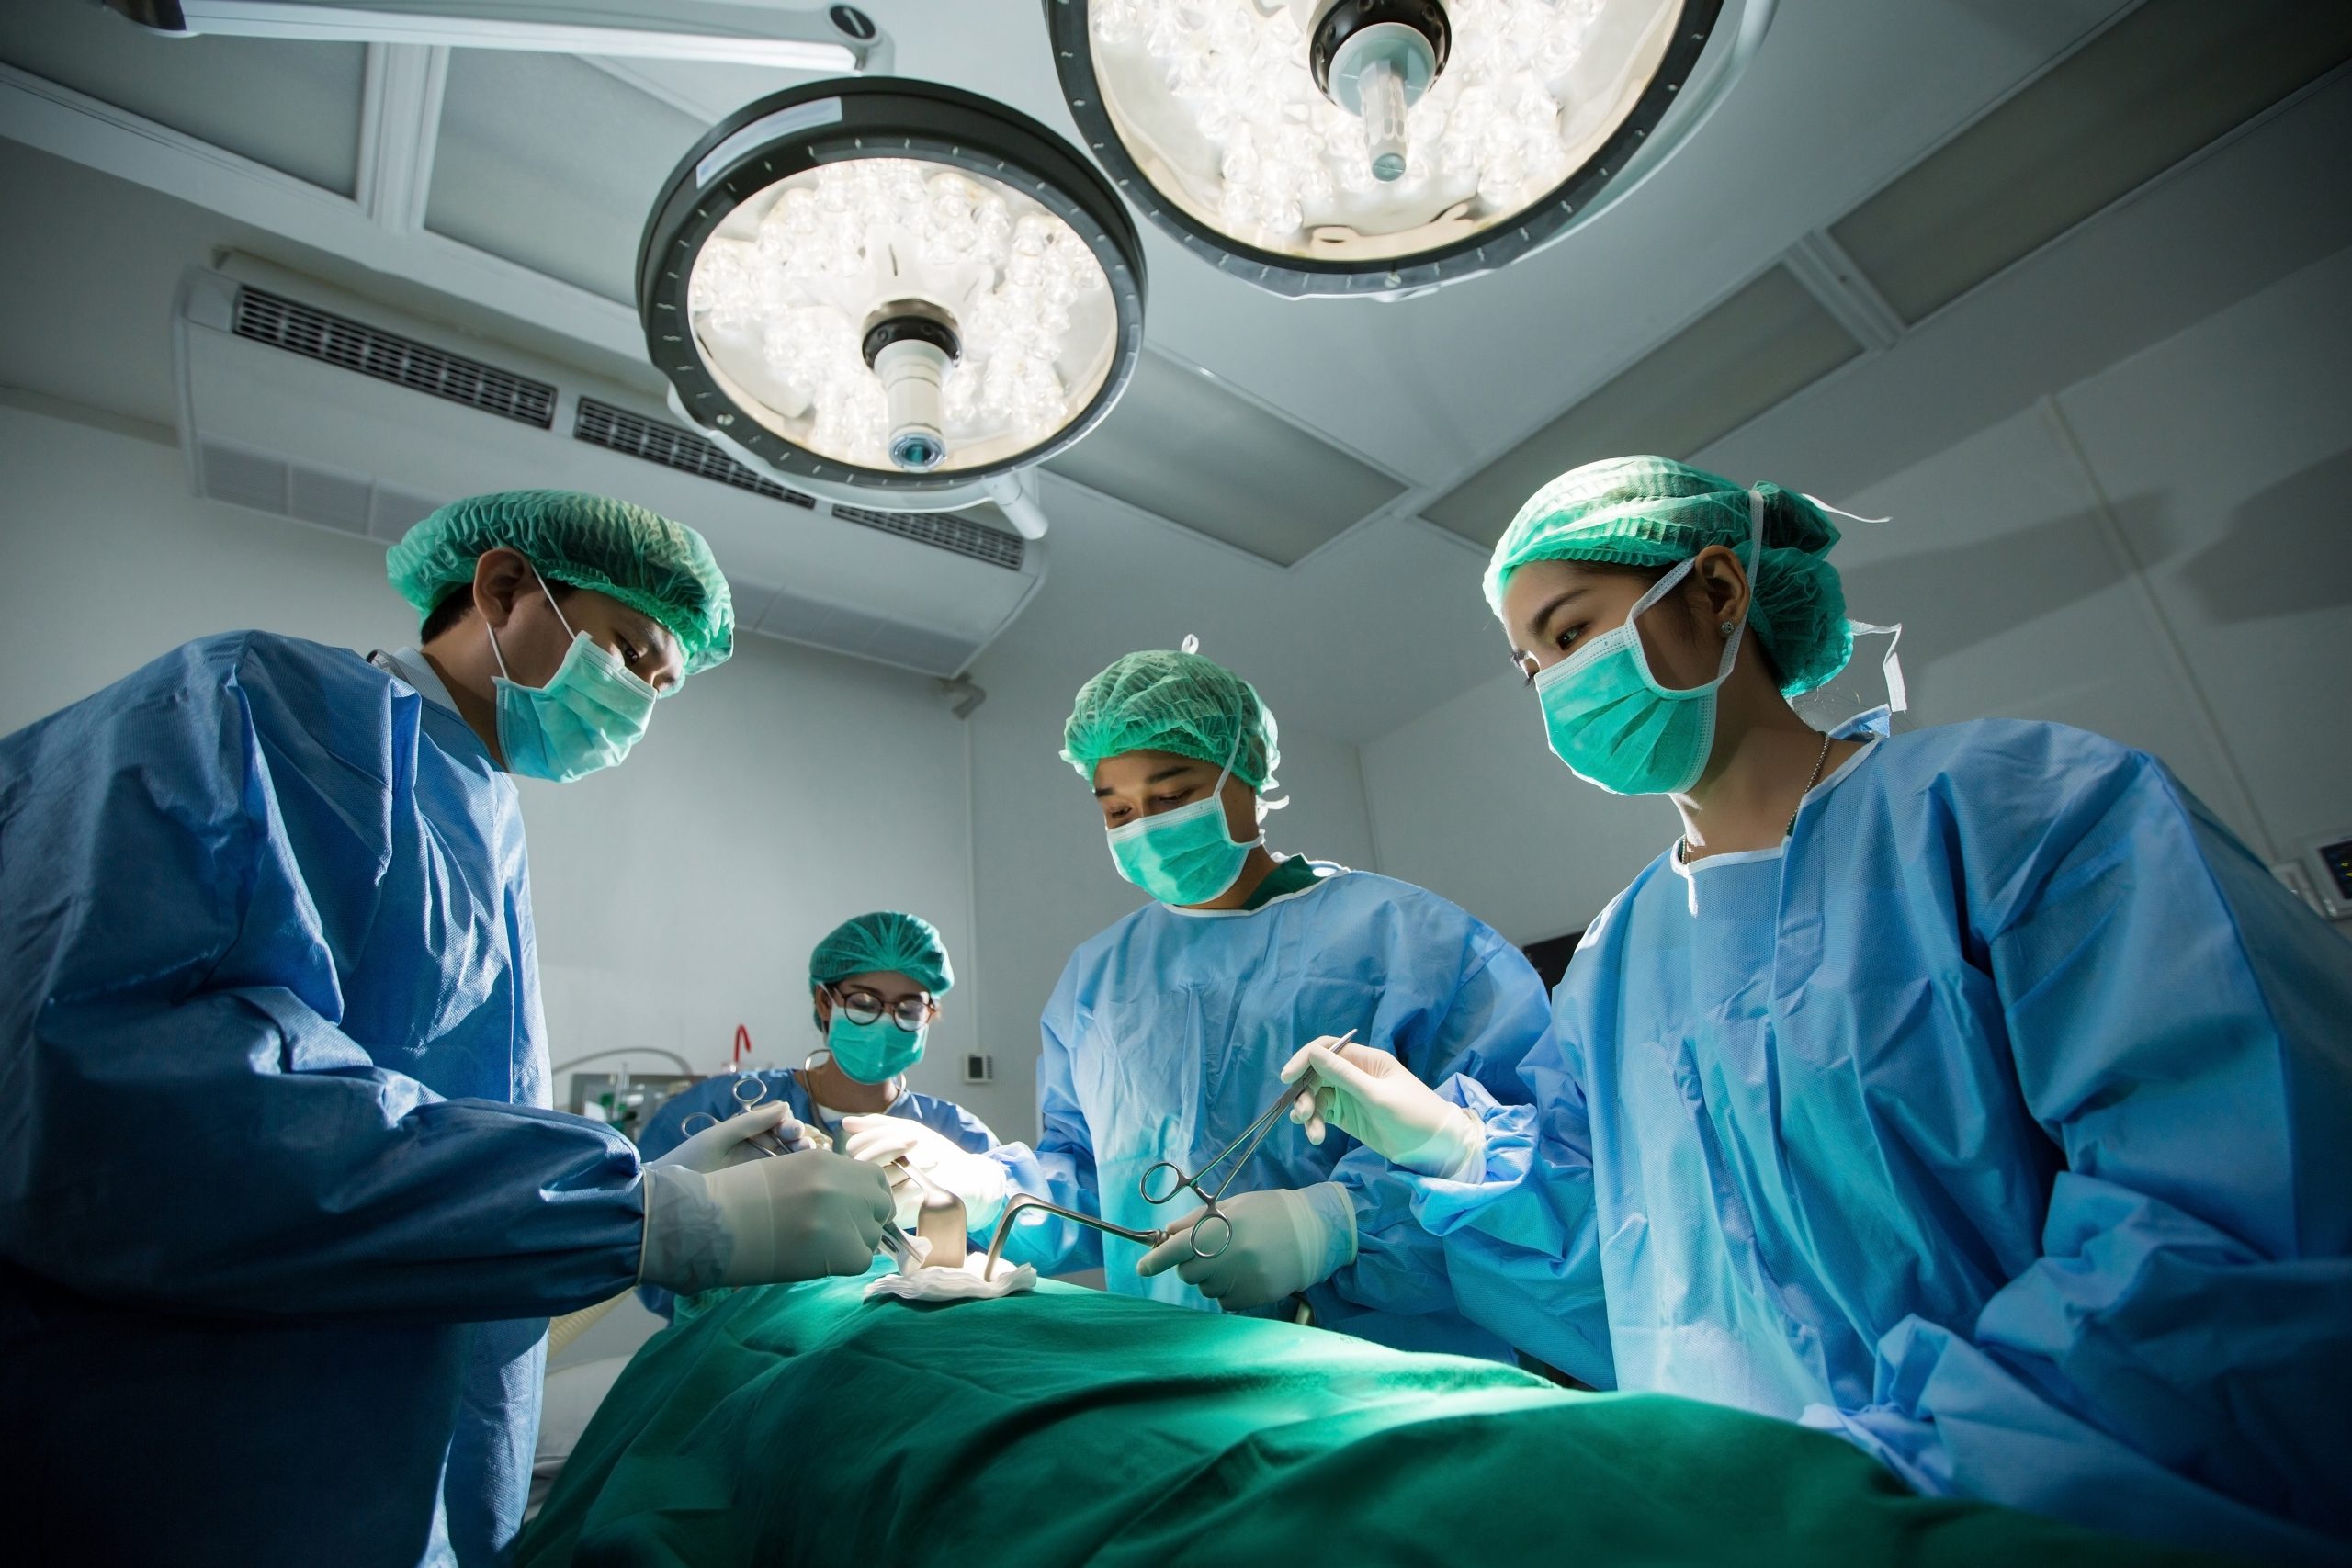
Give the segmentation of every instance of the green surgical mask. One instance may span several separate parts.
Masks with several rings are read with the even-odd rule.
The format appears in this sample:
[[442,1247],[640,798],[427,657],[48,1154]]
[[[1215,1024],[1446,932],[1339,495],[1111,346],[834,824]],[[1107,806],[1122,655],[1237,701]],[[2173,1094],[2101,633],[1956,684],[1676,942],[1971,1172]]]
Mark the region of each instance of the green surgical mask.
[[[1719,691],[1735,666],[1747,616],[1731,627],[1714,679],[1701,686],[1681,691],[1659,684],[1650,669],[1639,627],[1640,618],[1682,581],[1696,558],[1682,561],[1639,599],[1623,625],[1593,637],[1566,660],[1538,675],[1534,682],[1549,742],[1555,755],[1580,777],[1615,795],[1670,794],[1688,789],[1700,778],[1713,751]],[[1754,524],[1758,502],[1752,494],[1748,570],[1751,585],[1760,551]]]
[[[658,692],[628,670],[617,656],[578,631],[553,677],[541,688],[524,687],[508,678],[494,628],[488,628],[501,674],[494,682],[498,739],[510,773],[564,784],[620,762],[646,731]],[[539,585],[566,631],[572,631],[542,579]]]
[[1232,839],[1227,825],[1221,790],[1238,753],[1238,742],[1207,797],[1174,810],[1149,817],[1107,830],[1110,851],[1121,875],[1162,903],[1180,907],[1204,904],[1223,895],[1238,882],[1251,849],[1263,842],[1262,835],[1244,844]]
[[922,1057],[928,1027],[909,1032],[887,1016],[869,1023],[854,1022],[837,1004],[827,1029],[827,1046],[836,1066],[845,1076],[861,1084],[882,1085],[899,1076]]

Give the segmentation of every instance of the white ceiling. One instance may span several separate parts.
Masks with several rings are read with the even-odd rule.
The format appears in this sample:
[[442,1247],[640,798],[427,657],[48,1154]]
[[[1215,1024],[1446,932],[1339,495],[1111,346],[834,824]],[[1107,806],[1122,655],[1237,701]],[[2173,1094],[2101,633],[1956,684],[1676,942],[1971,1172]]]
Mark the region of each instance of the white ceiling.
[[[1449,486],[1751,276],[1804,234],[1828,222],[2130,0],[2044,0],[2029,7],[1963,0],[1784,0],[1753,67],[1700,136],[1639,190],[1558,244],[1503,273],[1406,303],[1278,300],[1188,257],[1147,225],[1150,340],[1429,491]],[[428,91],[447,107],[416,152],[414,210],[488,248],[563,276],[579,288],[470,294],[495,309],[627,352],[631,313],[619,301],[652,183],[705,121],[795,79],[781,73],[661,61],[601,62],[593,73],[566,61],[474,54],[443,67]],[[866,7],[894,39],[899,73],[949,83],[998,98],[1076,137],[1054,79],[1037,0],[875,0]],[[441,246],[374,247],[367,264],[466,297],[465,276]],[[10,27],[119,25],[77,0],[17,0]],[[357,235],[291,221],[260,223],[334,252],[362,249]],[[201,188],[175,192],[249,220],[268,215],[254,204],[209,202]],[[429,141],[436,132],[468,157],[435,159]],[[388,145],[422,129],[394,121],[384,128]],[[666,130],[681,146],[647,145]]]
[[[1411,515],[1750,280],[2132,1],[1784,0],[1753,67],[1701,133],[1646,184],[1552,248],[1501,273],[1402,303],[1277,299],[1213,270],[1142,225],[1150,274],[1147,334],[1151,344],[1411,487],[1382,514],[1286,571],[1189,536],[1171,556],[1158,525],[1057,479],[1051,487],[1089,551],[1115,548],[1122,526],[1162,570],[1133,579],[1159,619],[1210,630],[1217,617],[1283,620],[1278,643],[1302,681],[1331,700],[1317,726],[1340,739],[1370,739],[1485,677],[1495,649],[1474,585],[1480,551]],[[0,243],[0,379],[162,424],[172,417],[165,310],[179,268],[221,247],[251,251],[453,324],[655,387],[625,293],[643,213],[662,175],[703,124],[796,79],[775,72],[691,63],[377,51],[352,197],[334,196],[0,67],[0,190],[10,220]],[[1054,79],[1037,0],[873,0],[865,6],[895,40],[897,71],[989,95],[1075,136]],[[32,26],[119,25],[76,0],[13,0],[0,39]],[[1429,596],[1427,584],[1450,572],[1460,591]],[[58,268],[55,234],[82,265]]]

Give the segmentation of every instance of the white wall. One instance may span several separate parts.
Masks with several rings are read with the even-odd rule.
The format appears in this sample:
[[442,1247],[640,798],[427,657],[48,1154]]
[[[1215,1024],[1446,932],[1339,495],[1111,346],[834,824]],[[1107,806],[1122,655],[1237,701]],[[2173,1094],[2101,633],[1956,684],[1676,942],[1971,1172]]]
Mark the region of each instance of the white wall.
[[[1142,900],[1112,869],[1089,788],[1056,754],[1075,688],[1118,653],[1201,632],[1206,648],[1306,707],[1312,672],[1264,651],[1286,643],[1282,610],[1295,578],[1069,486],[1052,485],[1053,578],[1030,612],[975,672],[990,695],[971,721],[955,720],[928,681],[757,637],[741,638],[734,660],[662,705],[653,730],[625,767],[565,787],[524,781],[543,982],[555,1060],[624,1044],[676,1051],[707,1069],[723,1062],[735,1023],[747,1022],[763,1058],[796,1064],[813,1043],[801,990],[808,950],[838,919],[870,908],[910,908],[943,927],[959,977],[915,1086],[962,1101],[1008,1138],[1034,1137],[1037,1015],[1071,948]],[[177,449],[162,442],[0,405],[0,468],[10,479],[0,531],[0,643],[17,676],[0,695],[0,733],[39,718],[190,637],[250,625],[363,649],[411,641],[414,619],[385,585],[380,547],[191,496]],[[1355,748],[1322,735],[1296,711],[1283,726],[1282,781],[1295,803],[1269,822],[1273,845],[1377,869]],[[993,1084],[963,1084],[961,1055],[977,1047],[997,1058]]]
[[[729,661],[663,704],[649,736],[624,767],[569,786],[523,783],[550,1049],[556,1061],[614,1045],[673,1049],[707,1070],[725,1063],[735,1023],[747,1022],[763,1056],[796,1064],[813,1042],[804,987],[806,957],[818,938],[842,918],[874,908],[909,908],[938,922],[960,967],[967,971],[971,938],[963,728],[922,680],[752,637]],[[0,734],[86,694],[187,637],[251,625],[364,649],[412,642],[415,619],[385,582],[380,546],[191,497],[179,453],[170,446],[0,406],[0,649],[11,677],[0,690]],[[919,1089],[956,1096],[956,1057],[978,1034],[959,990],[936,1032],[933,1054],[910,1075]],[[1025,1091],[983,1111],[1026,1126]]]
[[[2352,737],[2341,720],[2352,660],[2352,402],[2342,394],[2342,367],[2352,360],[2352,250],[2339,251],[1853,493],[1829,499],[1892,524],[1849,525],[1837,555],[1858,618],[1901,622],[1916,724],[1999,715],[2075,723],[2155,752],[2268,860],[2282,859],[2307,839],[2352,828]],[[1364,747],[1364,773],[1385,866],[1464,902],[1522,942],[1577,929],[1672,836],[1670,807],[1606,796],[1570,779],[1544,750],[1532,701],[1507,676],[1442,705]],[[1790,406],[1700,456],[1706,467],[1808,487],[1810,475],[1775,470],[1771,452],[1798,446],[1847,471],[1867,470],[1869,451],[1839,454],[1823,400]],[[1879,698],[1874,642],[1838,687],[1849,711]],[[1988,338],[1980,350],[1999,358],[2010,346]]]

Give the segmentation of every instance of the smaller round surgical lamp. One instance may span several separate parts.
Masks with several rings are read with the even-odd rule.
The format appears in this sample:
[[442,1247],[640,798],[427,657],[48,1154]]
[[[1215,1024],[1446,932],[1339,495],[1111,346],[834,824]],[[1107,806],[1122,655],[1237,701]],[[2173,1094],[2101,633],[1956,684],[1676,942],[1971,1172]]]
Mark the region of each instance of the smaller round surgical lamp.
[[755,102],[715,127],[678,164],[655,205],[639,249],[637,294],[650,358],[672,383],[672,402],[715,439],[803,488],[836,500],[877,500],[906,510],[943,510],[1000,496],[1012,476],[1072,445],[1106,414],[1131,378],[1141,346],[1146,279],[1136,231],[1114,191],[1081,155],[1038,123],[975,95],[924,82],[864,78],[805,85]]
[[1702,120],[1758,43],[1775,0],[1043,0],[1060,83],[1084,140],[1135,206],[1189,249],[1229,273],[1280,295],[1401,297],[1501,267],[1556,238],[1641,178]]

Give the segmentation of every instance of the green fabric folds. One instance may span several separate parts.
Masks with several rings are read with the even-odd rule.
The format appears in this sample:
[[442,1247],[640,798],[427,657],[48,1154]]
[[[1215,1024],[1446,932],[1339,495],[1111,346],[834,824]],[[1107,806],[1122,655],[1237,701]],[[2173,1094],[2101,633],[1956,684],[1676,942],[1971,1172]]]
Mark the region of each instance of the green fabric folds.
[[650,1344],[614,1388],[513,1559],[522,1568],[577,1563],[687,1564],[1102,1564],[1153,1568],[1267,1562],[1579,1564],[1737,1562],[1746,1564],[2187,1563],[2204,1560],[2136,1546],[1985,1505],[1915,1497],[1887,1472],[1838,1439],[1741,1412],[1657,1395],[1570,1394],[1519,1371],[1460,1358],[1403,1355],[1358,1339],[1260,1320],[1204,1314],[1046,1282],[1035,1294],[947,1306],[860,1301],[861,1280],[738,1291]]

